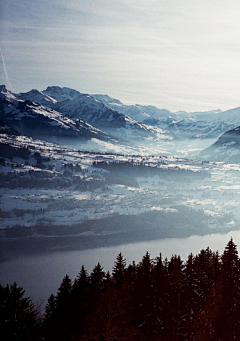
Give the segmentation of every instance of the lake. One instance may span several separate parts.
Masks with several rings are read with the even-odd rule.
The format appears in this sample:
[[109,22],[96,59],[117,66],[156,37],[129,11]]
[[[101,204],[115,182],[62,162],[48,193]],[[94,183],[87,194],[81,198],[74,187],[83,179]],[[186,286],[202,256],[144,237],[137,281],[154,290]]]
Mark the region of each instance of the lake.
[[169,238],[146,242],[128,244],[111,247],[106,247],[76,251],[64,251],[30,255],[11,260],[6,260],[0,263],[0,282],[2,285],[11,284],[15,281],[25,289],[26,295],[31,297],[35,303],[41,301],[43,310],[48,298],[52,293],[56,294],[58,288],[64,276],[68,274],[73,281],[80,271],[82,265],[84,265],[89,274],[99,261],[105,271],[111,271],[117,256],[121,252],[126,259],[127,265],[133,261],[139,263],[148,250],[152,259],[158,256],[162,253],[163,258],[169,258],[174,254],[180,255],[183,260],[186,260],[191,251],[195,256],[202,249],[209,247],[214,251],[218,250],[221,255],[227,243],[232,236],[235,244],[240,245],[240,231],[232,231],[226,234],[210,234],[203,236],[193,236],[186,238]]

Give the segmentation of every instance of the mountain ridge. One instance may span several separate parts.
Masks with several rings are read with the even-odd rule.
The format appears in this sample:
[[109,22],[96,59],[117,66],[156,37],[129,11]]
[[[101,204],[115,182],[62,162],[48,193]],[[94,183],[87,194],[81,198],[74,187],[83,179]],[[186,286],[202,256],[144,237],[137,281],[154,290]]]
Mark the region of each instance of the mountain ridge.
[[71,119],[53,109],[45,107],[38,103],[33,102],[29,100],[18,99],[14,94],[7,90],[5,86],[0,86],[0,119],[6,124],[20,133],[24,135],[40,138],[47,138],[51,140],[54,138],[81,138],[88,139],[96,137],[102,140],[108,140],[109,137],[98,129],[90,125],[79,119]]
[[[22,134],[31,135],[36,138],[51,136],[51,141],[61,138],[70,139],[68,138],[102,141],[110,141],[119,145],[137,146],[141,149],[157,140],[161,149],[166,141],[175,141],[176,148],[178,141],[185,141],[210,139],[212,145],[199,152],[198,157],[208,159],[212,157],[216,161],[233,160],[240,146],[231,139],[236,135],[235,131],[240,125],[240,107],[223,111],[219,109],[203,112],[189,112],[179,111],[174,113],[166,109],[162,109],[149,105],[127,105],[118,100],[106,95],[97,94],[93,95],[85,94],[71,88],[55,86],[49,86],[44,90],[33,89],[25,93],[14,94],[3,85],[0,88],[0,96],[1,120],[11,128]],[[227,153],[223,153],[223,147],[227,150],[233,150]]]
[[91,95],[87,94],[83,94],[76,90],[65,87],[61,88],[57,86],[49,86],[46,90],[40,91],[35,89],[28,92],[18,94],[19,98],[23,100],[28,100],[35,101],[43,105],[46,105],[52,109],[63,114],[68,117],[73,118],[78,118],[110,135],[114,138],[122,140],[128,140],[133,138],[137,139],[148,138],[157,139],[162,138],[164,139],[169,138],[168,133],[163,131],[163,129],[139,122],[128,116],[123,114]]

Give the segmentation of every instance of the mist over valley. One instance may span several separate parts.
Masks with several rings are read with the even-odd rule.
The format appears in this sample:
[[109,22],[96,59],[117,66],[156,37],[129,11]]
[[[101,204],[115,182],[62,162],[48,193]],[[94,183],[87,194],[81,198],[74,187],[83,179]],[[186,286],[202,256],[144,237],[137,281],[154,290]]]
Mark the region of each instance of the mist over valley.
[[81,94],[76,90],[54,86],[42,91],[34,90],[27,93],[14,94],[1,85],[1,175],[1,258],[20,253],[39,252],[55,250],[81,249],[172,237],[184,237],[192,235],[201,235],[238,229],[239,223],[239,215],[238,211],[240,182],[239,173],[240,167],[238,163],[239,151],[237,140],[239,108],[224,113],[219,110],[201,113],[172,112],[151,106],[126,105],[107,96]]

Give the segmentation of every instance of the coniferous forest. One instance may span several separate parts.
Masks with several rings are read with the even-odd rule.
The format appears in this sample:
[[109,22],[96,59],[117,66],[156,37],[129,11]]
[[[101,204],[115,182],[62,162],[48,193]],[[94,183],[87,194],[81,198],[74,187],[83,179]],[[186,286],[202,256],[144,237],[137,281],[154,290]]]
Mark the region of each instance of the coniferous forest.
[[83,267],[73,282],[67,274],[63,279],[56,294],[50,296],[43,316],[39,314],[40,309],[34,305],[29,297],[24,297],[24,289],[15,283],[4,287],[0,285],[0,299],[1,339],[6,341],[17,340],[45,340],[49,341],[88,340],[104,341],[145,340],[155,341],[190,340],[198,341],[205,340],[223,341],[240,340],[240,261],[236,245],[231,238],[222,255],[207,248],[195,256],[191,253],[184,263],[179,256],[173,256],[169,259],[163,259],[161,254],[156,259],[151,259],[148,251],[143,257],[139,264],[132,263],[127,266],[126,261],[121,253],[117,256],[111,273],[105,272],[99,262],[89,275]]

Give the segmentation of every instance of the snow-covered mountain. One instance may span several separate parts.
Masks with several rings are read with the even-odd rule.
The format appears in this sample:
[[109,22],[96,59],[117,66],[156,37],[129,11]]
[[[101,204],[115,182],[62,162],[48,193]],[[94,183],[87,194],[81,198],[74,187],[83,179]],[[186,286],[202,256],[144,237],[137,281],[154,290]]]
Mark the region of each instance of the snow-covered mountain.
[[[185,150],[191,150],[190,156],[194,157],[202,149],[215,142],[223,134],[240,126],[240,107],[223,112],[219,109],[205,112],[193,112],[189,113],[182,111],[174,113],[165,109],[159,109],[153,106],[133,105],[127,105],[107,95],[88,95],[66,87],[50,86],[41,91],[34,89],[25,93],[13,94],[2,87],[1,94],[1,119],[12,128],[26,135],[37,137],[46,135],[70,137],[91,139],[95,137],[98,140],[109,140],[109,136],[115,139],[114,145],[118,144],[118,151],[128,146],[131,150],[135,149],[138,153],[144,150],[158,150],[158,154],[165,150],[174,155],[174,147],[176,154],[188,155]],[[218,147],[212,156],[215,161],[229,158],[221,153]],[[208,154],[204,152],[200,154],[201,158]],[[238,149],[237,142],[233,148]],[[228,142],[233,146],[232,140]],[[108,146],[105,151],[110,151]]]
[[180,117],[183,116],[181,120],[175,122],[168,126],[167,128],[174,136],[188,138],[217,138],[227,131],[234,128],[240,124],[240,108],[233,109],[223,112],[220,110],[216,110],[208,112],[200,113],[189,113],[181,112],[177,113]]
[[240,108],[233,109],[223,112],[220,109],[203,112],[191,112],[179,111],[174,113],[165,109],[160,109],[150,105],[146,106],[135,104],[137,105],[126,105],[121,102],[106,95],[92,95],[96,98],[100,100],[105,104],[125,115],[126,115],[139,122],[149,125],[155,126],[164,129],[169,132],[172,137],[179,139],[184,139],[189,138],[194,139],[201,138],[217,138],[227,131],[234,128],[240,124]]
[[128,105],[124,104],[118,100],[114,99],[107,95],[100,95],[96,94],[98,95],[93,95],[95,98],[101,100],[105,104],[125,115],[128,116],[137,121],[145,124],[159,127],[164,129],[170,124],[175,121],[181,120],[178,116],[170,111],[165,109],[158,109],[157,107],[149,105],[145,106],[137,104],[135,105]]
[[49,107],[71,118],[76,118],[81,119],[93,126],[115,137],[127,141],[132,138],[136,139],[148,138],[153,139],[170,139],[168,138],[182,139],[217,138],[227,131],[239,126],[240,122],[240,107],[223,112],[219,109],[205,112],[193,112],[189,113],[182,111],[174,113],[166,109],[160,109],[154,106],[149,105],[145,106],[141,105],[127,105],[107,95],[93,95],[83,94],[78,91],[65,87],[51,86],[42,91],[36,90],[32,90],[26,93],[21,93],[17,95],[20,99],[27,100]]
[[115,138],[127,141],[133,138],[142,140],[142,138],[159,139],[170,139],[169,134],[161,129],[140,122],[113,108],[99,99],[87,94],[83,94],[75,90],[64,87],[62,88],[56,86],[52,86],[43,91],[33,90],[26,93],[22,93],[18,94],[19,98],[33,101],[51,108],[73,119],[80,119],[93,126],[111,135]]
[[236,128],[235,128],[224,133],[214,144],[202,151],[199,155],[201,159],[212,161],[222,161],[232,163],[240,163],[240,126]]
[[65,87],[62,88],[57,86],[50,86],[45,90],[41,91],[36,89],[32,89],[30,92],[16,94],[16,95],[19,99],[28,100],[44,105],[48,107],[52,107],[52,105],[58,102],[64,101],[68,99],[72,100],[73,99],[77,97],[82,94],[79,91]]
[[[5,86],[0,86],[0,119],[6,124],[20,133],[29,136],[37,138],[42,138],[50,140],[55,140],[61,138],[88,139],[95,138],[103,140],[109,140],[109,137],[98,129],[77,118],[72,119],[50,108],[48,108],[32,101],[20,99],[7,90]],[[39,95],[37,92],[33,91],[31,95],[35,92],[35,94]]]

